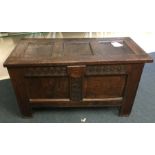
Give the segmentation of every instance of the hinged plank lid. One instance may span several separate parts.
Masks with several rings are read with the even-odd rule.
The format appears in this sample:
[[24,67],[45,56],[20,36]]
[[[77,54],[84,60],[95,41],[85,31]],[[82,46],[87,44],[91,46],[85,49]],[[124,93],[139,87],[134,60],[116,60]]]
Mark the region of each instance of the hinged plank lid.
[[154,60],[150,56],[143,51],[132,39],[128,38],[80,38],[78,39],[22,39],[13,51],[5,62],[3,66],[20,66],[51,65],[72,64],[70,65],[77,64],[103,64],[126,63],[140,63],[151,62]]

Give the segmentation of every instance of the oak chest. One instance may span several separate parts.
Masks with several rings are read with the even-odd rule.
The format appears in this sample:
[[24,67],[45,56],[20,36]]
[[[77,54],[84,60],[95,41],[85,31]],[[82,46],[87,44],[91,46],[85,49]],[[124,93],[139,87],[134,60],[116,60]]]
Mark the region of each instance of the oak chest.
[[118,113],[122,116],[128,116],[131,111],[143,68],[145,63],[154,61],[131,39],[129,38],[94,38],[89,39],[22,39],[13,51],[4,64],[7,68],[11,79],[21,112],[25,116],[31,116],[33,107],[43,106],[58,107],[93,107],[116,106],[120,109]]

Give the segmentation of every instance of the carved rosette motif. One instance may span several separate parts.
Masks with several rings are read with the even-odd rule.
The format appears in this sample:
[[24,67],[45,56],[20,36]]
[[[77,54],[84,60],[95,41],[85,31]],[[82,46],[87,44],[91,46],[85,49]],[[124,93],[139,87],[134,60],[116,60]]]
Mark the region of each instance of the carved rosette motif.
[[24,76],[66,76],[67,74],[66,67],[59,67],[53,66],[55,67],[38,67],[28,68],[26,72],[26,75]]
[[126,66],[124,65],[94,65],[90,66],[87,66],[86,69],[86,75],[99,75],[114,74],[121,74],[126,73]]

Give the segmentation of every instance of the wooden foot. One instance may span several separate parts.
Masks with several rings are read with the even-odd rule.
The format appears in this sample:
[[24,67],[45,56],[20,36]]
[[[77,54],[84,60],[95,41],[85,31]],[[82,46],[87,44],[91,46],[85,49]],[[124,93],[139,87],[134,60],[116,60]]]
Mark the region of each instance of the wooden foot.
[[127,106],[127,108],[123,106],[122,106],[119,111],[119,116],[122,117],[129,117],[129,116],[131,113],[132,107],[128,108]]

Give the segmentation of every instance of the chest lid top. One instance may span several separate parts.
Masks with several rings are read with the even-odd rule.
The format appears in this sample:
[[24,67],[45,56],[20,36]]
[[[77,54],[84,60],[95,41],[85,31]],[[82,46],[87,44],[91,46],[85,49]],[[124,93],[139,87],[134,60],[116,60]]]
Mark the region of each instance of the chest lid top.
[[16,66],[39,65],[74,64],[94,64],[92,63],[98,64],[121,63],[132,63],[153,62],[152,58],[141,49],[132,39],[128,38],[83,38],[75,39],[22,39],[13,51],[5,62],[3,66]]

